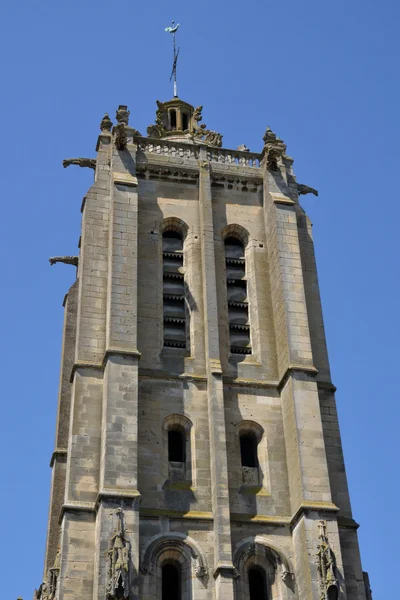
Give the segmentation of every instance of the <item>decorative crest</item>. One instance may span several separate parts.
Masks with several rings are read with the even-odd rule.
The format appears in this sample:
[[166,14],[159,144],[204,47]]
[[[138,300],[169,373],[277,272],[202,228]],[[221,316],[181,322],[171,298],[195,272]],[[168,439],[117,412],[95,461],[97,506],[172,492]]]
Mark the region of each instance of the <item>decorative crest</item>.
[[317,558],[317,567],[320,580],[321,600],[337,600],[339,596],[339,591],[338,584],[335,573],[336,567],[336,561],[328,540],[326,530],[326,521],[321,520],[318,524],[319,532],[319,541],[316,558]]
[[124,514],[120,507],[116,512],[118,523],[115,534],[110,541],[110,548],[107,557],[107,592],[106,596],[107,600],[128,599],[130,594],[130,579],[129,575],[130,565],[130,544],[124,533]]
[[172,21],[172,26],[165,28],[165,31],[173,35],[173,65],[170,80],[170,82],[173,78],[174,86],[174,97],[176,98],[178,97],[177,92],[177,62],[179,54],[179,47],[177,52],[176,49],[176,32],[180,26],[179,22],[176,26],[174,21]]

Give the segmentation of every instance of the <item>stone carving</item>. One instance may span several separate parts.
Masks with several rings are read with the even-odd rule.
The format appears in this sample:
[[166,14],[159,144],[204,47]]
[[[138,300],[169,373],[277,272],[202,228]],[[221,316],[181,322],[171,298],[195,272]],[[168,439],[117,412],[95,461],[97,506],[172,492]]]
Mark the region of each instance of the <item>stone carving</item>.
[[130,111],[128,109],[126,105],[119,105],[119,106],[116,112],[116,119],[120,125],[121,124],[128,126],[129,122]]
[[242,467],[242,471],[243,483],[249,485],[258,485],[259,483],[258,472],[258,468],[250,467]]
[[263,152],[266,157],[267,168],[273,171],[279,171],[279,163],[286,152],[286,146],[282,140],[278,137],[276,135],[268,126],[263,137],[264,143],[264,148]]
[[86,158],[72,158],[70,159],[64,159],[62,162],[64,168],[66,168],[71,165],[76,165],[80,167],[96,169],[96,159]]
[[319,529],[319,542],[317,552],[317,567],[320,580],[321,600],[338,600],[339,592],[338,584],[335,573],[336,566],[335,562],[335,558],[327,537],[326,528],[326,521],[321,520],[318,525]]
[[203,105],[199,106],[194,109],[193,118],[196,123],[200,123],[202,120],[202,115]]
[[57,590],[57,585],[59,577],[60,571],[60,549],[57,550],[55,561],[52,568],[49,569],[49,596],[50,600],[52,600],[55,598]]
[[127,143],[127,135],[124,123],[120,123],[120,124],[115,126],[114,128],[115,136],[115,144],[118,150],[122,150],[126,149]]
[[244,144],[240,145],[237,148],[238,151],[250,152],[250,149]]
[[[199,124],[202,120],[202,106],[199,106],[194,109],[189,125],[189,136],[194,140],[202,141],[210,146],[221,147],[222,145],[222,135],[212,130],[208,130],[206,125],[203,122],[200,126]],[[165,137],[169,132],[167,111],[163,103],[157,101],[158,108],[156,114],[156,121],[155,125],[150,125],[147,129],[148,137],[160,138]]]
[[113,125],[111,120],[109,117],[108,113],[105,113],[105,114],[100,124],[100,127],[101,131],[106,131],[110,132],[112,128],[112,124]]
[[119,508],[116,512],[118,523],[116,532],[110,541],[110,548],[107,557],[107,585],[106,596],[107,600],[116,600],[129,598],[130,590],[130,584],[129,580],[130,570],[130,544],[124,533],[124,525],[123,521],[124,517],[123,511]]
[[208,172],[209,170],[210,172],[210,165],[209,161],[200,161],[200,170]]
[[220,134],[214,131],[210,130],[204,130],[205,137],[203,141],[208,144],[217,147],[221,147],[222,145],[222,138],[223,138],[222,134]]
[[56,596],[57,590],[57,586],[60,570],[60,549],[58,549],[55,560],[53,566],[48,571],[48,577],[43,581],[38,590],[34,590],[34,600],[54,600]]
[[306,185],[302,184],[297,184],[298,191],[299,195],[313,194],[316,196],[318,196],[318,191],[315,189]]
[[194,572],[197,577],[201,579],[205,577],[206,577],[207,573],[208,573],[206,567],[203,565],[199,563],[194,567]]
[[52,266],[57,263],[59,262],[65,264],[73,265],[77,267],[78,266],[79,258],[78,256],[59,256],[57,257],[53,257],[49,258],[50,266]]
[[167,128],[167,112],[164,107],[163,103],[158,100],[156,102],[158,107],[156,113],[156,125],[150,125],[147,129],[148,136],[157,138],[161,138],[165,135],[167,131],[166,126]]

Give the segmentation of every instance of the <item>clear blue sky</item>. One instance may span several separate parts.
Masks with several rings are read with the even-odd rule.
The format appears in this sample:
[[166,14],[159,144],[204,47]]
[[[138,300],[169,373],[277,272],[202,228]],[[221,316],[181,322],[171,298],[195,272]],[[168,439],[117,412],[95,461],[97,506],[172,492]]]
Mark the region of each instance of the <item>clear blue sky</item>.
[[269,124],[287,144],[299,182],[317,187],[320,197],[306,196],[302,202],[313,222],[325,320],[355,520],[361,523],[359,533],[364,569],[370,573],[375,600],[397,597],[398,556],[397,505],[399,494],[399,405],[398,396],[399,314],[398,223],[399,103],[399,2],[387,0],[342,0],[331,2],[318,0],[256,1],[154,2],[74,0],[66,2],[23,0],[3,3],[0,12],[1,81],[0,112],[2,142],[0,148],[2,215],[1,255],[2,259],[1,329],[2,411],[0,440],[2,540],[0,547],[1,595],[6,600],[31,599],[33,588],[41,583],[50,482],[49,461],[53,447],[58,387],[64,295],[74,278],[74,268],[60,265],[49,268],[48,256],[76,253],[80,229],[80,204],[91,182],[92,171],[75,168],[62,169],[62,158],[94,155],[99,123],[106,110],[113,118],[118,104],[129,104],[132,126],[143,132],[154,119],[157,99],[170,99],[171,41],[163,30],[173,18],[180,21],[179,93],[188,102],[203,105],[206,125],[223,133],[226,148],[245,143],[253,150],[261,150],[264,130]]

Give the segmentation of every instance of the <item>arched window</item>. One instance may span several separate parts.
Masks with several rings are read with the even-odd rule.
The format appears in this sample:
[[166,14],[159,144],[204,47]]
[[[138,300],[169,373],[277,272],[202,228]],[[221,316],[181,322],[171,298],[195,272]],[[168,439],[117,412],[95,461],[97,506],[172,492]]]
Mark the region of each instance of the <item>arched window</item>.
[[185,291],[183,269],[183,242],[182,235],[176,231],[167,230],[163,234],[162,246],[163,256],[163,312],[164,334],[164,346],[169,347],[186,348],[186,320],[185,297]]
[[240,437],[240,441],[241,461],[242,467],[258,468],[257,447],[258,443],[255,435],[251,432],[247,433],[243,433]]
[[165,464],[163,464],[163,472],[167,481],[167,487],[173,488],[176,483],[180,490],[185,484],[189,489],[193,482],[193,467],[192,462],[194,459],[191,435],[192,423],[189,418],[181,414],[171,414],[164,419],[163,428],[164,433],[163,441],[165,453]]
[[242,421],[236,427],[240,456],[241,484],[246,486],[247,492],[252,488],[254,492],[260,490],[263,485],[268,484],[268,470],[265,444],[260,446],[264,435],[264,430],[259,424],[253,421]]
[[182,113],[182,130],[185,131],[189,128],[189,122],[187,113]]
[[179,563],[167,563],[162,566],[162,600],[181,600],[181,575]]
[[186,443],[184,432],[178,429],[172,429],[168,431],[168,458],[169,462],[185,463],[186,459],[186,453],[185,449]]
[[229,327],[230,341],[230,352],[236,354],[251,354],[250,336],[249,315],[247,292],[246,269],[243,243],[238,239],[234,237],[227,237],[225,240],[225,251],[226,271]]
[[267,593],[267,585],[265,572],[262,568],[255,566],[251,566],[248,572],[249,590],[249,594],[250,600],[268,600]]

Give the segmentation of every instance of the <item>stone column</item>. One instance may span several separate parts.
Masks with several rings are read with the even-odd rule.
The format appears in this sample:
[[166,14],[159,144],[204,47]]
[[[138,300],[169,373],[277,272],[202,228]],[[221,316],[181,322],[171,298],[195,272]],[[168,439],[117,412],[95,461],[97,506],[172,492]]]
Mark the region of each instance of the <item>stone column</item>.
[[[320,599],[320,583],[315,561],[318,544],[318,521],[329,517],[330,539],[336,558],[342,598],[346,595],[343,579],[343,571],[336,516],[337,509],[332,502],[320,410],[316,377],[317,371],[313,364],[313,358],[308,320],[295,207],[290,185],[292,179],[291,162],[284,154],[285,146],[272,138],[271,144],[266,143],[263,162],[264,180],[264,206],[266,235],[271,277],[271,290],[277,348],[278,363],[291,504],[293,519],[293,538],[295,557],[295,575],[300,600]],[[271,138],[271,132],[266,137]]]
[[131,141],[131,129],[125,127],[128,143],[124,149],[113,149],[111,168],[112,181],[109,238],[107,311],[106,320],[106,346],[104,360],[104,378],[101,437],[100,489],[98,498],[96,572],[98,576],[93,597],[99,600],[105,598],[109,582],[107,556],[118,519],[117,512],[120,508],[125,527],[124,533],[130,551],[129,582],[131,599],[137,598],[137,581],[139,565],[139,493],[137,489],[138,363],[140,354],[137,349],[137,269],[138,201],[136,171],[136,146]]
[[232,552],[230,528],[230,516],[225,423],[222,372],[220,361],[216,280],[212,202],[210,172],[210,164],[206,159],[206,149],[201,147],[200,155],[199,194],[201,239],[202,245],[202,270],[206,360],[208,387],[208,412],[210,437],[212,501],[214,524],[214,543],[215,569],[214,574],[217,600],[227,600],[234,598],[233,579],[235,572],[232,561]]

